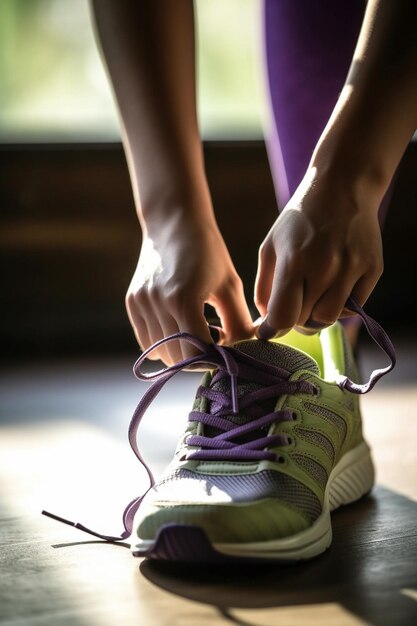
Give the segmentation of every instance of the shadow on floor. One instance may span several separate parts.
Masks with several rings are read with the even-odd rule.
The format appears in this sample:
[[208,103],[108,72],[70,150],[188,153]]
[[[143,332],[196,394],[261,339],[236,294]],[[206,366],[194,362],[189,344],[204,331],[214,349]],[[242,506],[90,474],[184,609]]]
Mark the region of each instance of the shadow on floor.
[[160,562],[143,561],[140,566],[141,573],[154,584],[179,596],[215,606],[224,617],[241,626],[256,626],[233,615],[233,608],[253,609],[307,605],[321,603],[337,603],[372,626],[408,626],[417,623],[417,602],[403,593],[403,589],[417,589],[417,532],[416,528],[417,504],[411,500],[383,487],[377,487],[369,497],[356,504],[340,510],[333,515],[334,540],[331,549],[319,557],[303,564],[281,565],[203,567],[199,565],[178,565]]

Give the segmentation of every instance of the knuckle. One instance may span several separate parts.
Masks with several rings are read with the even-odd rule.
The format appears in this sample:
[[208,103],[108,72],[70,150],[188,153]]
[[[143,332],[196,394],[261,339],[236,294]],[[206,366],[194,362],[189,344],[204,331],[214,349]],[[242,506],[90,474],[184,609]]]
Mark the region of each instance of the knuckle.
[[187,304],[187,289],[182,285],[176,285],[175,287],[171,288],[164,298],[167,306],[175,313],[182,311]]
[[259,247],[258,254],[258,262],[261,262],[263,264],[271,264],[275,262],[276,258],[276,252],[273,244],[270,239],[265,239]]
[[144,285],[142,285],[136,289],[129,289],[126,295],[125,301],[128,308],[132,308],[136,306],[144,303],[148,298],[148,288]]
[[266,256],[270,251],[270,245],[268,241],[266,240],[264,240],[261,244],[259,248],[259,255],[261,258]]
[[233,273],[229,278],[228,285],[229,283],[230,288],[235,290],[239,290],[243,289],[243,283],[239,275]]
[[358,253],[353,252],[349,252],[346,256],[343,262],[345,270],[349,271],[355,269],[359,267],[363,264],[363,257]]
[[142,300],[148,299],[154,302],[159,302],[160,298],[160,290],[158,286],[154,283],[150,285],[141,289],[140,296]]
[[234,273],[226,275],[216,291],[216,296],[221,299],[226,295],[233,291],[234,295],[237,292],[243,291],[243,283],[240,277]]
[[299,254],[295,251],[291,251],[277,257],[275,271],[277,276],[279,275],[281,284],[286,285],[291,285],[294,281],[298,280],[298,277],[307,273],[312,261],[308,262],[304,254]]
[[375,258],[371,261],[370,266],[370,270],[372,274],[378,277],[380,277],[382,274],[384,270],[384,264],[382,259],[380,258]]
[[135,299],[134,294],[130,291],[129,290],[126,294],[125,299],[125,303],[127,310],[129,310],[133,308],[135,301]]
[[143,307],[142,305],[143,303],[142,299],[138,295],[134,293],[128,293],[125,298],[126,309],[129,314],[140,313]]
[[[327,256],[323,261],[323,266],[329,270],[329,271],[333,271],[338,269],[342,262],[340,251],[332,248]],[[351,257],[349,257],[348,262],[349,264],[354,263],[354,259]]]

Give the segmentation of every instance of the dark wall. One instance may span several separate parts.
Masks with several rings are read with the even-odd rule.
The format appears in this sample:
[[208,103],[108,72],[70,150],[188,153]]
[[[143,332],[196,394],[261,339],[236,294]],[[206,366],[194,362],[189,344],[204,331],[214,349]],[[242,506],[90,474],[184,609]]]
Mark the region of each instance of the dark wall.
[[[127,170],[121,145],[5,146],[0,148],[0,230],[2,303],[0,317],[0,338],[3,355],[18,355],[137,350],[124,309],[124,295],[136,263],[140,244],[140,232],[135,214]],[[263,142],[209,142],[205,146],[207,172],[219,223],[238,270],[244,281],[248,300],[252,302],[253,281],[255,277],[258,247],[277,213],[272,183]],[[401,164],[384,234],[386,271],[368,305],[368,311],[390,328],[414,331],[413,312],[416,308],[417,258],[417,148],[412,143]]]

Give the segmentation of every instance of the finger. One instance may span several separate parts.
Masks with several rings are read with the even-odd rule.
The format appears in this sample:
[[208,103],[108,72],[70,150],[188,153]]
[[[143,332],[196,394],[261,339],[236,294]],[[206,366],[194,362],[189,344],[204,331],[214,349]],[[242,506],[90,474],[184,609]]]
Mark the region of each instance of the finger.
[[266,339],[286,334],[296,323],[300,316],[303,300],[303,280],[293,275],[277,264],[274,276],[266,317],[258,329],[258,336],[262,339]]
[[146,350],[151,345],[151,341],[147,330],[145,322],[141,316],[136,312],[134,308],[127,308],[129,320],[134,331],[135,336],[140,347],[142,351]]
[[128,292],[125,299],[125,304],[128,317],[135,334],[137,340],[142,350],[146,350],[151,344],[149,334],[147,330],[145,321],[141,315],[133,294]]
[[[297,321],[297,326],[307,328],[306,322],[316,320],[312,313],[315,308],[334,283],[339,285],[339,276],[341,273],[340,264],[328,264],[326,267],[314,266],[314,273],[310,275],[307,272],[303,282],[303,301],[299,317]],[[341,278],[345,280],[345,272]],[[329,325],[326,320],[325,325]],[[316,330],[318,329],[313,326]]]
[[[150,340],[150,345],[154,344],[165,336],[156,314],[155,313],[155,307],[150,303],[144,302],[141,303],[141,308],[140,312],[145,323],[147,332]],[[151,352],[147,358],[154,360],[160,359],[167,365],[173,364],[166,345],[162,345],[157,349]]]
[[350,275],[348,276],[344,275],[337,277],[330,288],[325,291],[312,308],[310,316],[308,320],[303,320],[302,323],[307,328],[319,329],[332,325],[335,321],[341,317],[346,302],[350,295],[358,277]]
[[[362,273],[355,283],[349,296],[352,295],[363,308],[365,303],[371,294],[379,280],[382,274],[383,270],[382,257],[376,260],[376,261],[366,272]],[[345,317],[355,315],[355,313],[345,306],[342,312],[341,316]]]
[[380,278],[382,270],[376,269],[361,276],[353,288],[351,295],[357,300],[362,308],[374,289]]
[[272,247],[268,245],[260,248],[258,258],[258,267],[255,282],[254,298],[255,304],[262,317],[265,317],[267,313],[267,308],[271,293],[274,276],[276,260],[276,256]]
[[[179,332],[179,328],[177,323],[175,319],[164,311],[164,315],[160,315],[159,321],[164,337],[170,336]],[[175,341],[174,340],[167,342],[164,346],[166,349],[170,360],[169,365],[180,362],[184,357],[181,347],[180,341]]]
[[[209,330],[207,321],[204,315],[204,302],[200,302],[197,300],[192,300],[187,303],[187,306],[184,307],[180,316],[178,316],[178,325],[181,332],[186,332],[209,344],[214,343]],[[188,358],[194,356],[199,353],[198,348],[185,341],[181,343],[181,348],[184,358]]]
[[222,323],[222,327],[224,334],[224,343],[229,344],[239,340],[246,339],[254,336],[254,325],[246,301],[241,280],[237,279],[229,288],[224,287],[207,301],[214,306]]

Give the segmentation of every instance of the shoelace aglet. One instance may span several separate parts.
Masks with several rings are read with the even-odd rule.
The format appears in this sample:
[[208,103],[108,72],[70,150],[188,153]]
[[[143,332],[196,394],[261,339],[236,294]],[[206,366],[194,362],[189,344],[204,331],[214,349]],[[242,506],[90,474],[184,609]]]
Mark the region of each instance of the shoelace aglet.
[[68,520],[45,510],[41,510],[41,514],[46,516],[50,518],[76,528],[78,527],[78,523]]
[[48,511],[42,510],[41,513],[46,516],[50,518],[70,526],[79,530],[81,530],[92,536],[111,542],[118,542],[129,537],[130,533],[126,531],[119,537],[110,536],[101,534],[94,531],[77,522],[73,522],[65,518],[59,516]]
[[93,532],[95,531],[91,531],[78,522],[74,522],[47,511],[43,510],[41,511],[42,515],[44,515],[50,518],[75,528],[78,529],[83,530],[88,533],[96,535],[97,534]]

